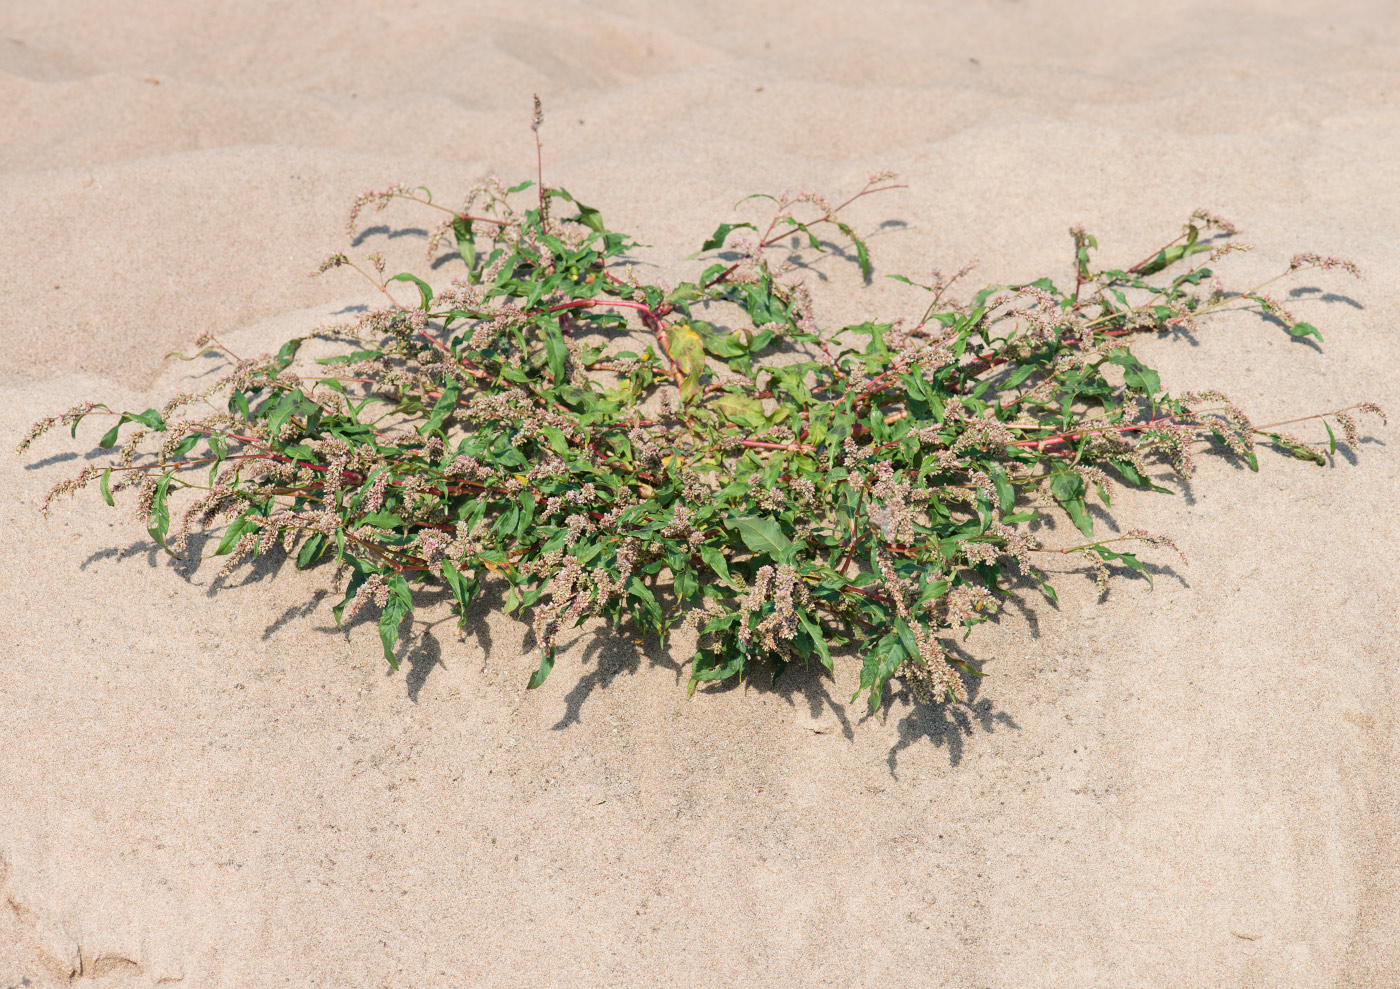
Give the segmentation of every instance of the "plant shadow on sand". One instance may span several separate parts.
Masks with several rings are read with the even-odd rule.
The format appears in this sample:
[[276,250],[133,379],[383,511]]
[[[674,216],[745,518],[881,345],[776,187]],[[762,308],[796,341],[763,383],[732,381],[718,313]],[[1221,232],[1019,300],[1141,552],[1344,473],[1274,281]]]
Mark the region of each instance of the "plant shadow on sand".
[[[847,741],[854,741],[855,733],[869,719],[885,720],[901,710],[895,725],[897,738],[885,757],[891,777],[897,777],[899,754],[923,742],[946,749],[949,765],[956,767],[961,764],[967,740],[977,733],[992,734],[999,728],[1020,730],[1020,726],[1008,712],[998,709],[994,701],[981,695],[981,677],[960,673],[965,699],[956,703],[920,700],[905,686],[894,681],[885,688],[879,715],[872,713],[864,698],[853,703],[833,694],[834,677],[819,666],[791,663],[774,679],[771,664],[765,664],[755,676],[740,684],[725,682],[710,686],[706,693],[722,693],[743,688],[779,698],[794,710],[805,704],[809,716],[816,720],[829,708]],[[949,654],[981,671],[983,663],[952,642],[942,641]],[[858,662],[858,657],[842,656],[848,662]]]
[[[888,686],[883,693],[882,715],[872,715],[864,698],[852,704],[838,692],[833,675],[817,664],[788,663],[780,672],[770,661],[759,661],[743,679],[705,684],[690,701],[702,705],[709,696],[741,691],[778,699],[794,713],[804,711],[814,722],[829,712],[845,740],[854,743],[856,730],[868,719],[888,717],[895,709],[904,709],[896,722],[897,739],[885,757],[892,777],[897,775],[899,753],[924,741],[947,750],[950,766],[960,765],[966,740],[978,732],[992,734],[998,727],[1019,730],[1020,726],[1009,713],[997,709],[993,700],[980,696],[980,678],[961,673],[966,699],[957,703],[920,701],[904,686]],[[602,629],[592,634],[582,657],[583,672],[564,697],[566,710],[552,728],[565,731],[584,722],[584,709],[594,693],[610,686],[621,677],[639,674],[644,663],[673,672],[677,690],[685,689],[685,664],[653,636],[639,641],[627,632]],[[952,654],[978,668],[981,664],[958,646],[945,643]],[[837,662],[859,663],[858,656],[834,655]],[[562,662],[553,675],[565,672]]]
[[[706,684],[691,701],[703,705],[707,695],[743,690],[778,698],[794,712],[804,710],[814,721],[829,711],[845,740],[853,742],[861,724],[874,717],[886,718],[898,709],[897,739],[886,756],[891,775],[897,775],[899,753],[924,741],[947,750],[950,766],[960,765],[967,739],[980,732],[991,734],[999,727],[1020,730],[1014,718],[981,693],[981,679],[961,673],[966,699],[957,703],[920,701],[905,687],[894,683],[885,688],[881,715],[872,715],[864,699],[852,704],[837,693],[834,676],[818,665],[789,664],[782,670],[761,660],[743,680]],[[644,665],[672,672],[677,690],[685,690],[685,663],[653,635],[638,639],[634,629],[581,629],[579,638],[585,639],[578,678],[564,696],[565,711],[551,728],[561,732],[583,724],[589,699],[622,677],[639,674]],[[458,624],[458,615],[447,612],[453,598],[444,589],[419,596],[416,614],[406,623],[397,650],[399,671],[386,667],[386,676],[402,675],[408,698],[416,704],[429,676],[439,668],[448,669],[438,627]],[[190,535],[187,561],[173,559],[150,539],[93,553],[82,563],[82,570],[102,562],[121,562],[143,556],[149,568],[168,567],[190,584],[223,558],[200,559],[218,543],[216,537],[200,533]],[[254,559],[230,577],[214,577],[206,587],[206,595],[273,581],[294,561],[278,547]],[[489,655],[494,645],[489,619],[503,609],[503,586],[488,582],[468,610],[462,633],[473,637],[482,654]],[[264,627],[264,642],[298,624],[315,620],[328,599],[338,601],[340,594],[323,589],[314,591],[308,599],[288,606]],[[1006,601],[1024,618],[1036,639],[1040,636],[1033,606],[1026,600],[1035,584],[1018,581]],[[348,639],[352,628],[377,622],[377,612],[371,607],[340,625],[323,622],[311,630]],[[951,654],[978,669],[983,663],[954,643],[944,641]],[[859,656],[835,654],[837,663],[859,663]],[[523,646],[529,652],[535,641],[527,626]],[[567,672],[567,664],[561,662],[554,675]]]
[[[962,672],[965,701],[922,703],[898,679],[885,689],[880,718],[897,714],[897,739],[885,757],[892,776],[897,775],[900,754],[922,742],[946,749],[950,766],[961,764],[968,739],[979,733],[992,734],[999,728],[1020,730],[1018,722],[982,693],[982,679]],[[582,724],[589,699],[622,677],[639,674],[644,664],[673,672],[678,691],[684,689],[686,664],[652,634],[639,639],[633,630],[602,628],[579,631],[587,640],[580,658],[581,673],[564,696],[565,710],[552,728],[560,732]],[[795,712],[803,708],[812,720],[830,712],[844,737],[852,742],[860,725],[872,717],[864,700],[852,704],[836,693],[834,676],[816,664],[791,663],[776,675],[773,664],[759,661],[742,681],[705,684],[693,702],[703,704],[705,695],[744,690],[778,698]],[[447,613],[453,600],[446,588],[422,594],[396,651],[408,698],[415,703],[432,672],[448,666],[437,630],[440,625],[458,623],[458,615]],[[218,544],[215,535],[196,533],[190,535],[186,561],[173,559],[150,539],[138,540],[123,548],[109,547],[93,553],[80,565],[83,570],[102,562],[144,557],[149,567],[167,566],[191,584],[202,570],[207,576],[222,557],[203,558]],[[1032,640],[1040,639],[1039,606],[1058,610],[1057,603],[1041,595],[1035,581],[1010,574],[1002,611],[990,620],[994,625],[1012,613],[1021,620]],[[254,559],[230,577],[213,576],[205,590],[210,598],[221,590],[261,584],[279,576],[294,561],[278,547]],[[484,656],[494,649],[489,618],[502,612],[504,587],[488,581],[467,611],[462,634],[472,636]],[[267,641],[294,624],[312,620],[327,599],[338,600],[340,595],[321,588],[304,601],[289,606],[265,627],[262,638]],[[341,625],[323,623],[312,630],[348,638],[351,629],[378,618],[372,607]],[[1092,576],[1067,557],[1065,568],[1046,568],[1046,574],[1061,585],[1072,578],[1092,581]],[[1185,577],[1170,565],[1144,561],[1145,574],[1190,586]],[[981,672],[983,662],[946,637],[940,640],[951,655]],[[1211,441],[1208,453],[1239,470],[1249,469],[1222,444]],[[1173,485],[1189,506],[1195,501],[1190,480],[1170,475],[1157,481]],[[1094,504],[1095,523],[1116,534],[1120,526],[1111,512]],[[1048,515],[1035,527],[1042,536],[1068,523]],[[1110,563],[1113,578],[1146,579],[1144,575]],[[1336,456],[1353,465],[1357,460],[1349,447],[1339,444]],[[859,655],[836,654],[836,662],[860,663]],[[536,645],[527,627],[522,648],[528,651]],[[1384,446],[1384,442],[1367,436],[1362,443]],[[569,666],[562,663],[554,675],[565,673]],[[657,588],[659,598],[667,598],[664,587]],[[324,562],[316,568],[330,571]]]

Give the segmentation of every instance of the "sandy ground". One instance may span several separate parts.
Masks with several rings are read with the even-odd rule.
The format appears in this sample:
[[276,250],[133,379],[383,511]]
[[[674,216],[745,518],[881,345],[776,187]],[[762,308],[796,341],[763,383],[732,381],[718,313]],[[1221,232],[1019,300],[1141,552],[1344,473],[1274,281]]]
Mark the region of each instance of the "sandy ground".
[[[132,518],[87,496],[40,521],[37,502],[90,448],[53,435],[26,458],[0,457],[0,646],[0,987],[61,985],[76,974],[98,986],[834,985],[929,986],[1392,986],[1400,984],[1400,694],[1396,647],[1400,461],[1388,431],[1326,470],[1265,454],[1260,475],[1209,462],[1182,497],[1122,497],[1118,518],[1175,533],[1192,563],[1096,602],[1087,580],[1064,578],[1061,608],[1016,612],[969,643],[989,673],[969,708],[920,710],[899,690],[883,723],[846,704],[855,678],[805,675],[684,699],[683,650],[581,635],[542,690],[527,694],[522,628],[482,610],[462,637],[442,606],[421,612],[402,672],[388,672],[369,624],[339,633],[317,592],[325,577],[259,569],[215,592],[213,566],[187,574],[167,564]],[[487,172],[530,175],[529,95],[545,98],[547,172],[670,261],[690,253],[745,193],[786,187],[841,191],[890,166],[912,185],[856,215],[885,272],[953,268],[978,255],[988,281],[1068,272],[1068,225],[1086,223],[1111,256],[1132,263],[1200,205],[1233,217],[1259,249],[1238,263],[1241,280],[1306,248],[1355,257],[1368,280],[1306,279],[1296,305],[1325,330],[1320,353],[1253,319],[1220,320],[1190,342],[1145,341],[1137,348],[1176,390],[1217,385],[1265,418],[1374,399],[1399,411],[1400,18],[1393,3],[670,3],[27,3],[0,5],[0,421],[8,448],[31,419],[90,396],[143,409],[177,390],[185,367],[160,360],[207,328],[253,350],[298,332],[360,297],[349,281],[303,277],[342,238],[343,206],[361,188],[401,179],[453,194]],[[817,298],[830,319],[903,312],[917,303],[886,279],[864,291],[834,268]],[[361,244],[421,264],[422,237],[380,231]],[[423,222],[406,208],[383,217],[398,231]]]

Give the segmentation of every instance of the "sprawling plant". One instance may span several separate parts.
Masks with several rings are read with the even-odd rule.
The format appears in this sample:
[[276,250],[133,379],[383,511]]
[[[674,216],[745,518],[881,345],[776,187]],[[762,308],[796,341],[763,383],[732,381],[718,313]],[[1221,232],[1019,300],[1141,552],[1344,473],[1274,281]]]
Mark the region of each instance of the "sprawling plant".
[[[20,448],[51,426],[101,415],[111,422],[98,444],[115,456],[56,486],[51,497],[95,482],[106,502],[128,487],[154,541],[181,557],[195,528],[222,527],[223,576],[253,556],[282,550],[304,568],[330,558],[349,579],[338,621],[374,605],[388,663],[419,588],[446,585],[462,615],[490,581],[505,589],[504,611],[529,617],[541,657],[529,687],[545,682],[565,631],[598,616],[663,635],[688,615],[700,626],[689,687],[796,660],[832,667],[834,652],[857,655],[870,705],[878,710],[886,680],[898,676],[924,699],[956,698],[974,669],[939,641],[987,619],[1013,589],[1055,596],[1036,560],[1048,553],[1082,556],[1104,588],[1112,570],[1147,573],[1139,547],[1172,543],[1142,529],[1096,538],[1090,498],[1108,504],[1114,483],[1162,491],[1151,478],[1167,465],[1186,475],[1203,444],[1256,468],[1256,442],[1323,465],[1323,448],[1250,419],[1219,392],[1172,395],[1126,345],[1132,335],[1192,331],[1207,315],[1253,307],[1297,337],[1322,337],[1262,290],[1225,291],[1212,269],[1240,246],[1226,220],[1198,211],[1163,248],[1130,267],[1097,268],[1093,236],[1073,229],[1074,286],[1062,290],[1049,280],[985,287],[959,303],[949,293],[964,273],[898,280],[927,295],[916,318],[829,328],[822,325],[794,257],[848,243],[865,278],[872,273],[866,245],[842,217],[849,203],[896,185],[882,172],[837,207],[815,194],[763,196],[766,221],[722,223],[702,245],[696,277],[673,287],[646,282],[626,260],[636,245],[562,188],[482,182],[454,209],[402,184],[359,196],[349,219],[400,200],[443,216],[428,242],[431,259],[450,236],[461,259],[460,273],[446,287],[337,252],[320,267],[356,270],[387,299],[383,307],[286,343],[277,353],[244,358],[207,334],[197,352],[227,362],[215,385],[139,413],[86,402],[36,425]],[[1357,413],[1381,411],[1368,403],[1302,417],[1357,443]],[[1357,270],[1342,260],[1300,253],[1279,277],[1320,269]],[[1063,512],[1083,538],[1042,546],[1047,516]]]

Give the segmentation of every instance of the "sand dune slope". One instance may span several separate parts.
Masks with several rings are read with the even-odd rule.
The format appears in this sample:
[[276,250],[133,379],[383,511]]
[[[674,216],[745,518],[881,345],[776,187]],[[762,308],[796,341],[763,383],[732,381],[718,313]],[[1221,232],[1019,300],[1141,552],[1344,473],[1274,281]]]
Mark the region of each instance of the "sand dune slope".
[[[1180,497],[1126,495],[1114,502],[1119,520],[1174,533],[1192,562],[1097,601],[1087,580],[1064,578],[1059,609],[1014,611],[968,643],[989,672],[968,709],[919,709],[899,691],[884,722],[850,705],[852,669],[685,697],[684,649],[582,634],[541,690],[528,694],[523,628],[483,608],[460,636],[441,603],[421,612],[399,674],[385,669],[372,625],[336,630],[320,574],[254,568],[230,584],[168,563],[129,514],[85,497],[39,519],[42,494],[89,449],[51,435],[26,458],[0,457],[0,645],[0,985],[62,985],[75,975],[104,986],[814,985],[951,986],[1391,986],[1400,984],[1400,670],[1396,660],[1400,463],[1392,430],[1324,469],[1265,455],[1260,475],[1209,462]],[[303,276],[342,241],[343,206],[360,189],[401,179],[452,194],[490,171],[518,177],[534,169],[528,98],[543,96],[548,177],[595,204],[673,274],[744,193],[789,187],[843,191],[880,166],[901,171],[911,188],[860,208],[881,272],[955,268],[976,255],[987,281],[1067,273],[1069,224],[1085,223],[1113,257],[1135,261],[1200,205],[1232,217],[1259,248],[1234,270],[1269,272],[1301,248],[1354,257],[1369,277],[1304,281],[1294,301],[1327,335],[1320,352],[1252,319],[1223,319],[1191,341],[1145,341],[1137,348],[1175,390],[1217,385],[1266,419],[1372,399],[1400,412],[1400,19],[1391,3],[672,3],[132,3],[7,4],[0,12],[0,424],[11,447],[30,420],[89,396],[143,409],[179,389],[189,367],[160,360],[206,328],[255,351],[365,300],[349,281]],[[832,321],[906,313],[918,303],[881,277],[868,289],[830,263],[813,275],[821,313]],[[358,246],[422,269],[422,216],[390,212]]]

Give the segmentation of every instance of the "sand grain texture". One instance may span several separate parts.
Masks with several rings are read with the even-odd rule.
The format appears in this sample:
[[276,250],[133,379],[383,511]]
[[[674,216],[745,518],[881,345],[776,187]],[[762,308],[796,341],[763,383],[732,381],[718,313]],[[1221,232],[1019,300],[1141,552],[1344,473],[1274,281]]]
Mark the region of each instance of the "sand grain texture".
[[[1122,496],[1119,520],[1175,533],[1193,564],[1097,603],[1086,580],[1065,579],[1061,605],[979,629],[971,645],[990,673],[969,709],[920,711],[900,692],[883,724],[842,703],[855,679],[797,675],[685,700],[682,654],[612,636],[581,636],[536,693],[520,626],[481,610],[462,639],[442,607],[421,612],[401,673],[386,671],[371,624],[335,631],[321,575],[257,570],[213,593],[213,566],[185,574],[168,564],[131,519],[87,496],[40,520],[38,501],[85,450],[56,435],[0,465],[0,632],[9,669],[0,682],[0,985],[63,985],[74,974],[104,986],[831,985],[1032,987],[1129,985],[1388,986],[1400,984],[1397,613],[1400,465],[1392,432],[1325,470],[1267,455],[1260,475],[1208,462],[1183,497]],[[1400,19],[1391,3],[605,3],[50,3],[0,7],[0,259],[0,419],[12,446],[29,420],[89,396],[144,409],[176,390],[186,369],[160,360],[206,328],[254,351],[363,299],[349,281],[302,276],[341,241],[344,203],[361,188],[403,179],[451,195],[485,173],[529,174],[528,96],[545,98],[548,173],[675,269],[743,194],[786,187],[841,191],[890,166],[912,186],[859,212],[883,272],[951,268],[976,255],[987,280],[1067,273],[1069,224],[1080,221],[1129,264],[1199,205],[1234,218],[1258,247],[1236,270],[1270,271],[1302,248],[1354,257],[1371,276],[1359,284],[1319,278],[1297,303],[1328,337],[1318,353],[1251,319],[1220,320],[1194,341],[1134,344],[1175,391],[1217,384],[1265,420],[1370,398],[1399,411]],[[915,305],[883,279],[866,291],[833,268],[818,303],[833,322]],[[363,245],[421,265],[421,238],[374,236]],[[383,217],[398,229],[423,225],[407,207]]]

